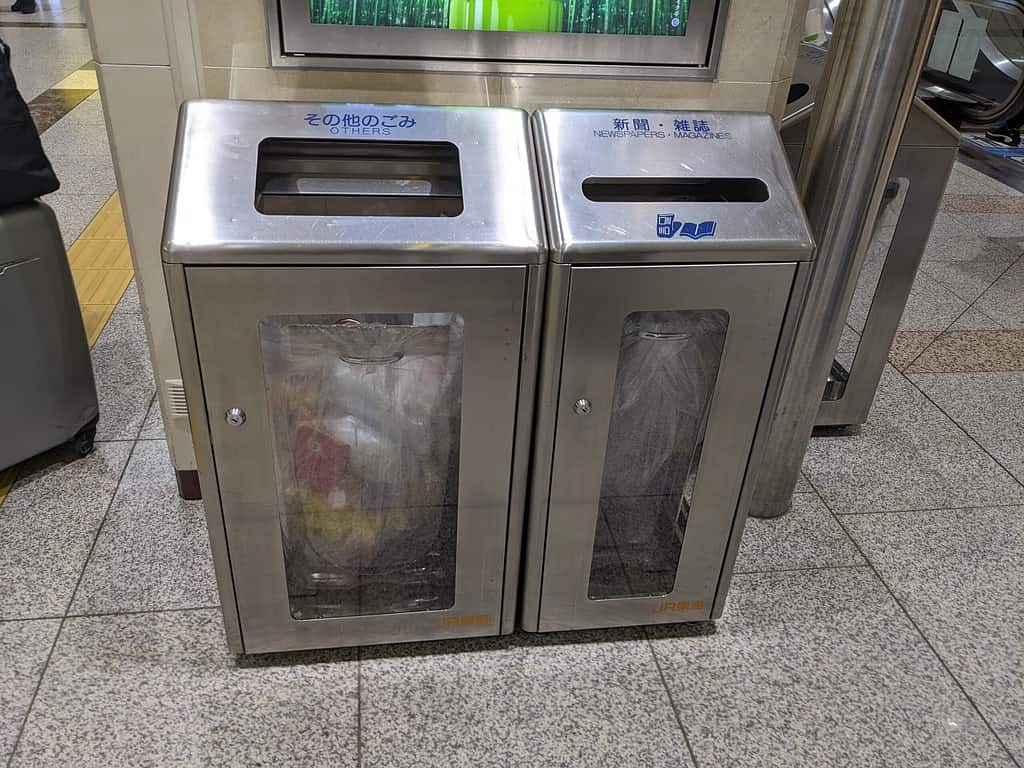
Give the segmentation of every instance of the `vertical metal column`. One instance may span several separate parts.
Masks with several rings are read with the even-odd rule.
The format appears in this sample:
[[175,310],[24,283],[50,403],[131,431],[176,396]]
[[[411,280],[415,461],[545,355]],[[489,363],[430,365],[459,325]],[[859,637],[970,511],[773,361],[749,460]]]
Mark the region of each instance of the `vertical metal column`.
[[788,511],[833,358],[872,233],[872,228],[907,118],[940,4],[939,0],[845,0],[840,11],[797,182],[818,247],[805,296],[804,306],[780,390],[761,448],[762,459],[746,509],[754,517],[775,517]]

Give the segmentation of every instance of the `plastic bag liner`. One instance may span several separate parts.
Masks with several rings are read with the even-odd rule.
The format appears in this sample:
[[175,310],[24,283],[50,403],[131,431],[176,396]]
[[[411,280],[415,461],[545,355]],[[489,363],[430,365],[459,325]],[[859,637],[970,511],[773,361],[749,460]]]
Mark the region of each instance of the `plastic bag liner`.
[[723,310],[634,312],[624,321],[601,492],[588,595],[592,599],[662,595],[673,591],[700,454],[728,327],[728,313]]
[[448,609],[454,601],[463,352],[463,320],[458,314],[381,315],[374,314],[342,317],[277,317],[261,321],[260,331],[281,508],[281,525],[292,613],[297,619]]

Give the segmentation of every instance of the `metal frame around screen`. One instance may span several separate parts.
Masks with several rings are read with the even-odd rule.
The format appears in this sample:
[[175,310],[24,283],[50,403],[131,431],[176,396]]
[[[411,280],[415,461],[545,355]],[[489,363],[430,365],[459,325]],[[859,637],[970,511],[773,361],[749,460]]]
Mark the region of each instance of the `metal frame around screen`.
[[416,28],[317,25],[309,22],[309,0],[265,0],[272,63],[273,67],[394,70],[488,74],[624,77],[666,77],[702,80],[714,79],[729,0],[692,0],[685,37],[632,36],[573,33],[499,32]]

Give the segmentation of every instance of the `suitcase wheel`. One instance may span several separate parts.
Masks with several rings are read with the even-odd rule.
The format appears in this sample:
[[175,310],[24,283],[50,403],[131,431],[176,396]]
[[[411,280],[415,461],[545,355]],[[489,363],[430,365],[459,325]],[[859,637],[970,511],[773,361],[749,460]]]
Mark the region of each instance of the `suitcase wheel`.
[[98,419],[91,422],[84,427],[69,441],[73,450],[78,457],[84,457],[89,455],[93,451]]

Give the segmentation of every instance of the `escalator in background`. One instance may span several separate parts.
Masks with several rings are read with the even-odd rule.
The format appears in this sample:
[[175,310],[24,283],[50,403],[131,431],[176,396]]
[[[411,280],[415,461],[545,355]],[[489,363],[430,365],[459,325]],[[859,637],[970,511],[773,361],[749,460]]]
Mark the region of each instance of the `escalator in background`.
[[[1021,133],[1024,122],[1024,0],[943,0],[940,15],[919,85],[917,96],[964,135],[963,150],[976,157],[982,157],[992,170],[1002,173],[1010,169],[1020,171],[1024,161]],[[841,7],[841,0],[822,0],[822,29],[828,38]],[[1011,162],[1009,168],[999,160]]]
[[1005,123],[1019,123],[1024,107],[1024,3],[1007,0],[945,0],[922,75],[919,92],[940,113],[960,128],[986,128]]

